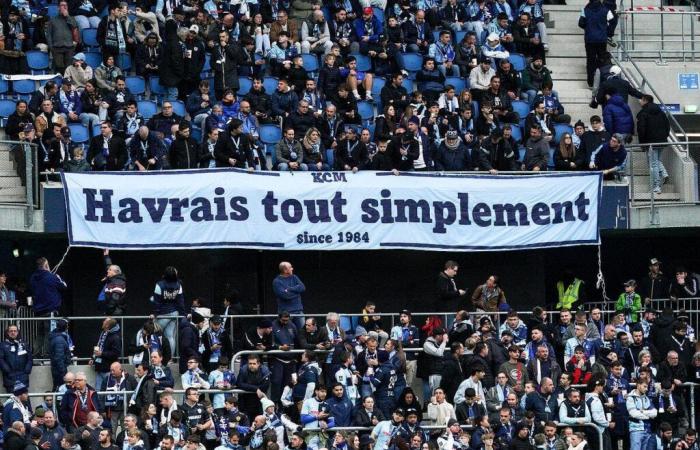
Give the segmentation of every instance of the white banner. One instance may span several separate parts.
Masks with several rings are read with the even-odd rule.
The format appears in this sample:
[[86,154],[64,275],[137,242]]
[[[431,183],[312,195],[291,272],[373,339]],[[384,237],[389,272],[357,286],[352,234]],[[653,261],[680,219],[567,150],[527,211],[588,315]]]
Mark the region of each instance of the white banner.
[[388,172],[249,172],[233,169],[212,169],[155,172],[85,173],[63,173],[70,245],[118,249],[169,249],[231,247],[261,249],[307,250],[403,249],[448,251],[455,250],[504,250],[594,244],[599,242],[598,214],[602,182],[600,173],[557,173],[537,175],[474,175],[410,172],[396,176]]

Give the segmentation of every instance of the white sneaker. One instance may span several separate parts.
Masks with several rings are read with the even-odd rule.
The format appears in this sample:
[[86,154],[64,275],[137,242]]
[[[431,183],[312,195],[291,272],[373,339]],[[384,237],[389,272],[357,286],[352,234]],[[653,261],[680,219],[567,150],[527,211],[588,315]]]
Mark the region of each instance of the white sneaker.
[[366,92],[366,93],[365,97],[367,101],[373,101],[373,98],[370,92]]
[[661,194],[662,192],[662,191],[661,187],[656,187],[653,189],[653,193],[656,194]]

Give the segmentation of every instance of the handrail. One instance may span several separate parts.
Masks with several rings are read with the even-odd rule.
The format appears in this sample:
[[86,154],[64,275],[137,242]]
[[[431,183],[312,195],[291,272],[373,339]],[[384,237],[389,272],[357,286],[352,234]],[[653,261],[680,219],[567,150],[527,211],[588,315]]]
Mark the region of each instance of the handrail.
[[38,148],[37,144],[25,141],[0,140],[0,145],[7,144],[14,146],[20,145],[23,148],[25,161],[25,202],[12,203],[12,205],[21,206],[25,207],[25,228],[31,228],[34,220],[34,209],[36,204],[34,196],[38,191],[38,165],[34,164],[34,156]]

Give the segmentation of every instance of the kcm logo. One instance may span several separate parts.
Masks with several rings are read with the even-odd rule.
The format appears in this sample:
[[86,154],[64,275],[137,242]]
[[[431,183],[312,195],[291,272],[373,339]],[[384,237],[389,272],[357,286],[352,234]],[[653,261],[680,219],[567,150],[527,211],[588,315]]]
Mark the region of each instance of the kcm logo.
[[313,182],[318,183],[348,182],[347,181],[345,172],[310,172],[313,179]]

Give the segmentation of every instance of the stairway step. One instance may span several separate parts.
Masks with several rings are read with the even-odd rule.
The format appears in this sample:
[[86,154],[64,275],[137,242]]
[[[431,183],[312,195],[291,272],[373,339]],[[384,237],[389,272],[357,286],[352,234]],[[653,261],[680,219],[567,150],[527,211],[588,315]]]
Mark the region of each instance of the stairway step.
[[[661,194],[654,194],[655,201],[679,201],[681,197],[679,193],[666,193],[662,192]],[[634,200],[639,201],[639,200],[644,201],[644,200],[651,201],[651,192],[636,192],[635,190]]]
[[21,179],[17,176],[11,176],[7,177],[0,177],[0,188],[9,187],[21,187],[22,185]]
[[0,171],[12,171],[16,173],[15,170],[15,166],[13,161],[12,161],[8,158],[0,157]]
[[26,201],[26,197],[25,195],[19,196],[10,196],[0,195],[0,203],[25,203]]

